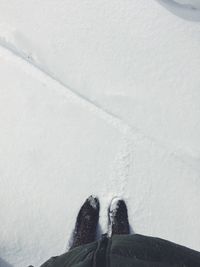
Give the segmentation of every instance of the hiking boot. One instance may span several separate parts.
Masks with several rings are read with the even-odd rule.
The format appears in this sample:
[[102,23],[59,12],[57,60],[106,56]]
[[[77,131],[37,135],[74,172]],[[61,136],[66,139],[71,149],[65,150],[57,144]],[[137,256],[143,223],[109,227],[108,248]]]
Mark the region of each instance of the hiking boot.
[[75,247],[89,243],[95,241],[96,235],[97,226],[99,218],[99,202],[97,197],[91,196],[85,201],[85,202],[82,206],[78,214],[73,235],[73,239],[71,249]]
[[114,198],[111,203],[109,209],[109,217],[110,231],[109,235],[111,236],[112,235],[119,234],[117,235],[129,234],[130,232],[128,217],[127,207],[124,200],[123,200],[119,198]]

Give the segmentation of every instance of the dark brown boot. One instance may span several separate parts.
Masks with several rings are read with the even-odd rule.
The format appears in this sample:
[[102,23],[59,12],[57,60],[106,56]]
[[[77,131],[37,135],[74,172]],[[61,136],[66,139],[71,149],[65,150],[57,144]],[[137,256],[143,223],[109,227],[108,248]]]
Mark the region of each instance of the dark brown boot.
[[78,214],[75,227],[73,234],[73,239],[71,249],[76,247],[82,245],[95,241],[96,235],[97,226],[99,218],[99,202],[97,197],[90,196],[85,202],[82,206]]
[[128,217],[127,207],[124,200],[118,198],[114,198],[111,203],[110,207],[109,208],[109,217],[111,232],[110,234],[112,235],[119,234],[117,235],[129,234],[130,232]]

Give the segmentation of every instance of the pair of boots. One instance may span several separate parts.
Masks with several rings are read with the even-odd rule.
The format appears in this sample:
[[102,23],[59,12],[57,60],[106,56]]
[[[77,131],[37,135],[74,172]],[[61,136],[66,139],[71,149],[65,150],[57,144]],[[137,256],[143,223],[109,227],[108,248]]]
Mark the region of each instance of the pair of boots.
[[[85,202],[82,206],[78,214],[74,231],[73,235],[73,239],[71,249],[81,245],[87,244],[95,241],[98,222],[99,218],[99,214],[100,206],[98,198],[91,195]],[[118,234],[128,234],[130,233],[128,217],[127,208],[124,200],[115,197],[111,203],[108,212],[109,228],[111,231],[111,235]]]

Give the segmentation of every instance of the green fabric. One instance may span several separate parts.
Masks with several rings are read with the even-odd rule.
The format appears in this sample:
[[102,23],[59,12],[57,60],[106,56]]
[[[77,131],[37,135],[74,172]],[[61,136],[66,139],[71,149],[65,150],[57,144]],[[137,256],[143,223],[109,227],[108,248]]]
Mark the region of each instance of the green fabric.
[[81,246],[73,249],[68,252],[56,257],[53,257],[46,262],[40,267],[53,267],[58,266],[66,267],[70,266],[75,267],[85,267],[92,266],[93,259],[94,255],[95,250],[96,251],[98,244],[98,242],[94,242],[83,246]]
[[104,237],[100,240],[74,249],[60,256],[52,258],[40,267],[114,267],[200,267],[200,253],[190,249],[165,240],[157,238],[138,235],[115,235],[109,239]]

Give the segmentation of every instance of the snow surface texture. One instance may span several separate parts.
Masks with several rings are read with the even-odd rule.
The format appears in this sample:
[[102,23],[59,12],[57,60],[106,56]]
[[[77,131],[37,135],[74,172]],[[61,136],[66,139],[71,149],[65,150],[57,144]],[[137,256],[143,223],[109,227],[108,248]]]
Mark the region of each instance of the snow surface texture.
[[31,264],[37,266],[53,255],[61,254],[66,250],[79,208],[89,195],[94,194],[99,196],[101,204],[100,223],[104,233],[107,228],[107,208],[113,196],[122,196],[127,202],[131,224],[135,232],[165,238],[200,251],[200,181],[199,177],[200,167],[200,90],[200,25],[196,22],[184,20],[171,13],[156,1],[143,0],[137,1],[101,0],[27,1],[1,0],[0,5],[0,142],[0,199],[1,203],[0,246],[0,265],[7,267],[19,267]]

